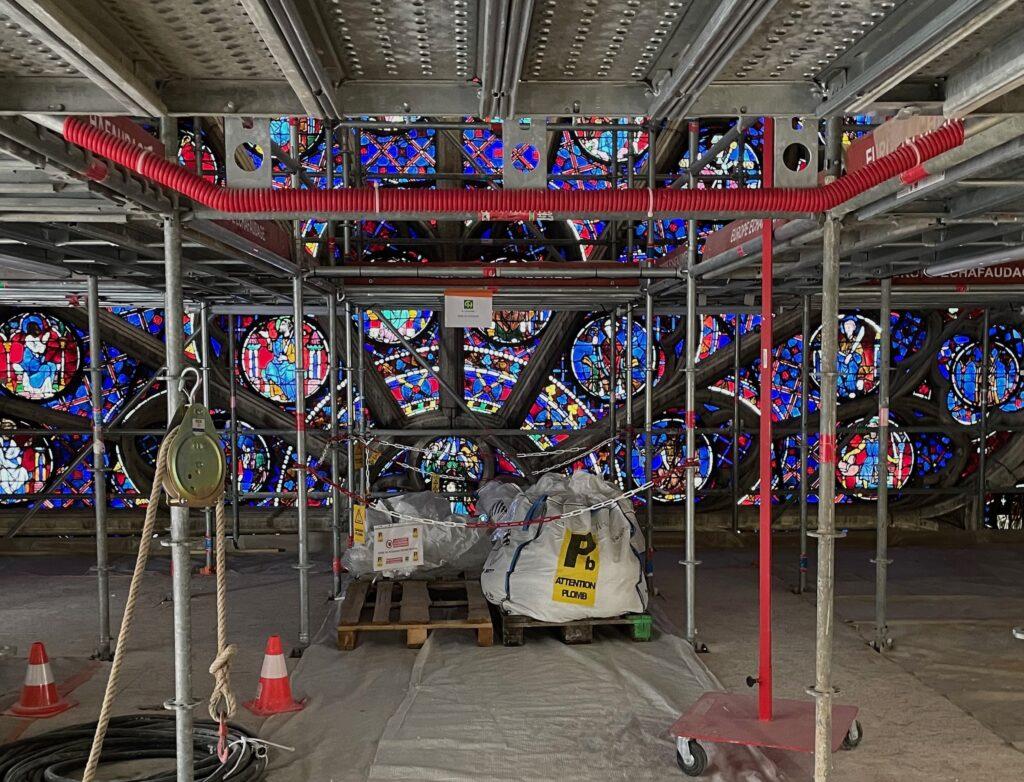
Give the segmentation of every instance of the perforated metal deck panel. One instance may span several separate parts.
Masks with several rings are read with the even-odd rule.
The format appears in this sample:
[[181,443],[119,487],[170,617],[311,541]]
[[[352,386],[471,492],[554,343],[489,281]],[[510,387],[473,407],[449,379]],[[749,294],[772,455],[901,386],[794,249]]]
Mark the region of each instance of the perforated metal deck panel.
[[906,0],[780,0],[742,50],[730,59],[723,70],[722,79],[761,80],[813,80],[819,72],[904,4]]
[[[889,87],[888,74],[869,71],[873,64],[942,13],[950,17],[949,25],[921,43],[926,53],[912,60],[917,67],[894,81],[929,80],[937,87],[917,104],[931,111],[942,96],[941,80],[1024,23],[1024,4],[998,0],[532,0],[177,0],[168,3],[145,0],[5,0],[0,6],[0,113],[134,113],[349,116],[410,114],[436,117],[483,116],[647,115],[655,117],[812,114],[833,110],[821,102],[854,75]],[[988,21],[972,33],[974,21],[984,17]],[[941,41],[957,41],[945,52]]]

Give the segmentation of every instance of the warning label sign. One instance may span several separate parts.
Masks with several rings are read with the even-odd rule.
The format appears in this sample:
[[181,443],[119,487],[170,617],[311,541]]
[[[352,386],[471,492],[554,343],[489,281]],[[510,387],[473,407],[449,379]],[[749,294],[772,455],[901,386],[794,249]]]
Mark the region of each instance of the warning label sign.
[[353,506],[353,542],[356,544],[366,544],[366,506],[358,504]]
[[579,605],[591,606],[595,604],[599,565],[598,546],[592,533],[576,534],[567,530],[564,534],[553,586],[552,599],[557,602]]

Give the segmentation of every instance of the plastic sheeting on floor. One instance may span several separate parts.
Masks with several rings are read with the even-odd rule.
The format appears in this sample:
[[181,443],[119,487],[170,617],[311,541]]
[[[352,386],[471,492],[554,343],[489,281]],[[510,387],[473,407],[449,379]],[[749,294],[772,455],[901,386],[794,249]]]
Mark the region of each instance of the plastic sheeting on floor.
[[[269,719],[261,728],[262,737],[296,747],[296,753],[274,753],[271,780],[503,780],[671,780],[684,778],[676,765],[674,743],[667,731],[679,712],[716,683],[686,643],[674,635],[660,634],[650,643],[637,643],[610,631],[600,633],[592,645],[570,646],[544,634],[529,636],[524,647],[477,648],[472,632],[436,631],[420,651],[407,650],[398,635],[363,634],[356,650],[342,653],[333,648],[333,621],[328,621],[293,673],[295,690],[313,696],[304,711]],[[782,778],[763,754],[740,747],[709,747],[710,769],[704,779],[720,782],[765,782]]]

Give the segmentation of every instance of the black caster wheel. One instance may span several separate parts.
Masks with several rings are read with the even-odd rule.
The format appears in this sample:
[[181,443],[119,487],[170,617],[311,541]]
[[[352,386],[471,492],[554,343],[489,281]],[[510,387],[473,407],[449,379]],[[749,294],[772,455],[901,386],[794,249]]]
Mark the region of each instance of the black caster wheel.
[[841,746],[843,750],[853,750],[861,743],[863,736],[863,731],[859,721],[854,720],[847,734],[844,738]]
[[701,745],[695,740],[689,739],[687,745],[690,757],[690,759],[684,758],[682,753],[677,746],[677,764],[684,774],[691,777],[697,777],[702,775],[706,769],[707,765],[707,754]]

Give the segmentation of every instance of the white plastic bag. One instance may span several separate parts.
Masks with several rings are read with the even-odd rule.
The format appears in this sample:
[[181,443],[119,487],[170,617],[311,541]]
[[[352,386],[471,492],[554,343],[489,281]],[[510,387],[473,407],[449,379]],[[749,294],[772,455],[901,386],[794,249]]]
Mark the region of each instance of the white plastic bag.
[[[643,541],[630,500],[624,498],[612,506],[568,518],[513,528],[501,536],[485,563],[481,578],[482,589],[487,599],[509,613],[522,614],[542,621],[565,622],[580,619],[610,617],[647,610],[647,593],[641,558]],[[490,483],[480,490],[481,505],[489,504],[500,514],[490,513],[494,521],[524,520],[552,516],[593,505],[618,496],[618,490],[591,473],[580,471],[569,477],[547,474],[536,484],[513,497],[505,490],[490,490]]]
[[469,518],[451,513],[449,502],[444,496],[430,492],[418,492],[389,497],[366,509],[366,543],[353,545],[343,553],[342,562],[348,571],[357,577],[372,574],[374,570],[372,531],[377,525],[406,523],[401,519],[396,519],[379,508],[385,507],[397,512],[423,518],[456,522],[452,525],[424,524],[423,553],[423,565],[415,568],[407,567],[383,571],[381,575],[391,578],[407,577],[415,573],[417,577],[436,577],[456,574],[462,571],[476,571],[481,569],[490,549],[488,529],[463,526]]

